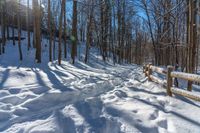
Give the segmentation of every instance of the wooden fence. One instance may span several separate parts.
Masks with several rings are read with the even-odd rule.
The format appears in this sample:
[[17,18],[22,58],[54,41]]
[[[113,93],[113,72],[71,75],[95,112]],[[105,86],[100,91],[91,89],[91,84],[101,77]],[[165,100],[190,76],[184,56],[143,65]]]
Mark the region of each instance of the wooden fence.
[[[167,91],[166,91],[169,96],[172,96],[172,94],[175,94],[183,96],[200,102],[200,95],[194,94],[193,92],[185,90],[179,89],[181,88],[174,87],[173,82],[175,77],[176,78],[182,79],[188,81],[196,82],[200,83],[200,75],[192,74],[181,72],[174,71],[174,67],[172,66],[168,66],[167,69],[162,68],[154,66],[150,64],[143,66],[143,71],[146,77],[148,77],[148,80],[151,81],[155,82],[159,84],[163,85],[164,89],[165,87]],[[158,73],[160,74],[164,76],[165,76],[165,78],[164,80],[152,75],[153,73],[154,72]]]

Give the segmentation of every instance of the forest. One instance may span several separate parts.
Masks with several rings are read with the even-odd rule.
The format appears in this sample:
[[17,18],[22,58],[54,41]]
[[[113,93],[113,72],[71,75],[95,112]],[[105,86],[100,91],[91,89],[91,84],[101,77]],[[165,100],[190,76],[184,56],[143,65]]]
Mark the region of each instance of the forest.
[[[35,59],[39,64],[41,61],[41,45],[46,45],[49,49],[49,61],[58,60],[58,63],[61,64],[61,60],[66,58],[67,54],[71,54],[72,63],[74,63],[77,52],[77,45],[78,45],[84,42],[86,46],[84,61],[88,62],[88,54],[90,51],[90,47],[95,47],[99,49],[103,60],[112,59],[114,63],[129,63],[142,64],[146,62],[151,62],[157,65],[178,65],[182,71],[186,71],[190,73],[194,73],[198,66],[199,20],[199,2],[195,1],[179,0],[111,0],[104,1],[100,0],[82,0],[78,1],[66,0],[42,0],[38,1],[24,0],[1,0],[1,45],[0,54],[6,52],[5,46],[7,40],[13,40],[13,45],[18,44],[20,56],[19,59],[23,61],[23,53],[21,50],[21,41],[22,37],[20,33],[22,30],[27,33],[27,51],[31,48],[36,48]],[[68,45],[71,45],[71,53],[67,53],[67,49]],[[50,42],[47,44],[42,43],[42,39],[46,39]]]
[[160,133],[169,132],[198,133],[200,130],[200,118],[196,117],[200,114],[200,77],[199,73],[200,47],[200,0],[0,0],[0,133],[72,133],[129,133],[142,132]]

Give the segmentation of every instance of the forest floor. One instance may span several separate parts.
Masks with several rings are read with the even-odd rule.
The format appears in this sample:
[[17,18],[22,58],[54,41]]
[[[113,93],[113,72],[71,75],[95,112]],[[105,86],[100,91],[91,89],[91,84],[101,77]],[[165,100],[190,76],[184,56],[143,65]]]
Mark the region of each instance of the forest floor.
[[[165,133],[165,132],[196,133],[200,132],[200,103],[178,96],[170,97],[166,96],[166,90],[154,83],[148,82],[142,72],[142,67],[135,65],[113,65],[110,63],[105,63],[100,60],[98,55],[91,54],[88,65],[78,60],[74,66],[67,61],[63,61],[61,66],[57,66],[57,62],[47,63],[48,57],[48,53],[43,47],[43,63],[39,64],[33,63],[34,51],[26,52],[24,52],[24,60],[21,62],[18,61],[18,51],[17,46],[6,45],[6,54],[0,56],[0,132],[5,133],[92,133],[132,133],[143,132],[154,133],[158,132]],[[26,47],[22,46],[24,51],[26,51]]]

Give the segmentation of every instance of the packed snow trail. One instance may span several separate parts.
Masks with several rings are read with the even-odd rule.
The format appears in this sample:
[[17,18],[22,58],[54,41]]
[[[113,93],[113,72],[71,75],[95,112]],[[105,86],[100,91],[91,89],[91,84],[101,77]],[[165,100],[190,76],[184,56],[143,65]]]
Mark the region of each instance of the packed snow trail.
[[[18,57],[18,54],[11,51],[17,51],[17,47],[7,47],[7,52],[13,54],[6,54],[0,57],[0,132],[5,133],[94,133],[126,133],[149,132],[147,133],[167,132],[198,133],[200,129],[200,103],[179,96],[169,97],[166,94],[166,90],[157,84],[152,82],[148,82],[142,72],[142,67],[135,65],[114,65],[110,63],[105,63],[100,60],[98,54],[90,55],[90,59],[88,65],[78,60],[74,66],[68,62],[63,61],[61,66],[57,66],[57,62],[47,63],[49,59],[43,58],[43,64],[34,64],[33,50],[28,53],[24,61],[19,63],[15,57]],[[47,57],[47,52],[43,51],[43,57]]]
[[[25,114],[25,115],[11,119],[10,119],[8,123],[2,124],[2,128],[1,126],[0,129],[4,129],[5,127],[3,126],[10,126],[14,124],[19,123],[37,118],[54,111],[62,108],[66,106],[67,105],[72,104],[79,101],[83,101],[85,99],[89,97],[93,97],[98,96],[109,91],[114,89],[116,85],[117,86],[122,86],[123,82],[123,81],[118,78],[116,78],[111,75],[110,74],[110,78],[104,81],[98,82],[92,86],[90,87],[86,86],[85,88],[81,88],[81,90],[79,91],[68,92],[58,93],[46,93],[43,95],[35,98],[29,101],[25,102],[24,106],[23,104],[19,105],[27,108],[31,111],[30,112],[26,111],[27,112],[19,112],[21,114]],[[32,88],[28,86],[27,86],[26,88]],[[43,87],[41,86],[40,88],[42,89]],[[14,88],[17,90],[19,89]],[[17,114],[18,111],[16,111]],[[117,81],[118,83],[115,82]],[[43,107],[42,109],[40,108]],[[49,102],[50,100],[50,104]]]

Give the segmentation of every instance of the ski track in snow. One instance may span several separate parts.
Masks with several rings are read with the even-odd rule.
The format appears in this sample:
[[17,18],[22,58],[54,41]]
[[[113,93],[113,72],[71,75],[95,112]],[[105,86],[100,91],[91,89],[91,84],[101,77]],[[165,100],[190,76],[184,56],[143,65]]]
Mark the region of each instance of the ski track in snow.
[[[166,90],[154,83],[148,82],[142,73],[142,67],[135,65],[114,65],[100,61],[97,55],[91,55],[88,64],[78,61],[74,66],[68,62],[63,61],[62,65],[58,67],[57,62],[49,63],[44,59],[42,64],[35,64],[33,61],[34,50],[29,53],[25,53],[26,57],[23,62],[19,63],[17,59],[12,57],[18,57],[18,53],[6,54],[0,57],[0,132],[5,133],[112,133],[138,133],[142,132],[155,133],[179,132],[184,133],[198,133],[200,129],[200,103],[178,96],[170,97],[166,96]],[[7,48],[8,53],[13,52],[13,46]],[[43,57],[49,53],[44,51]]]

